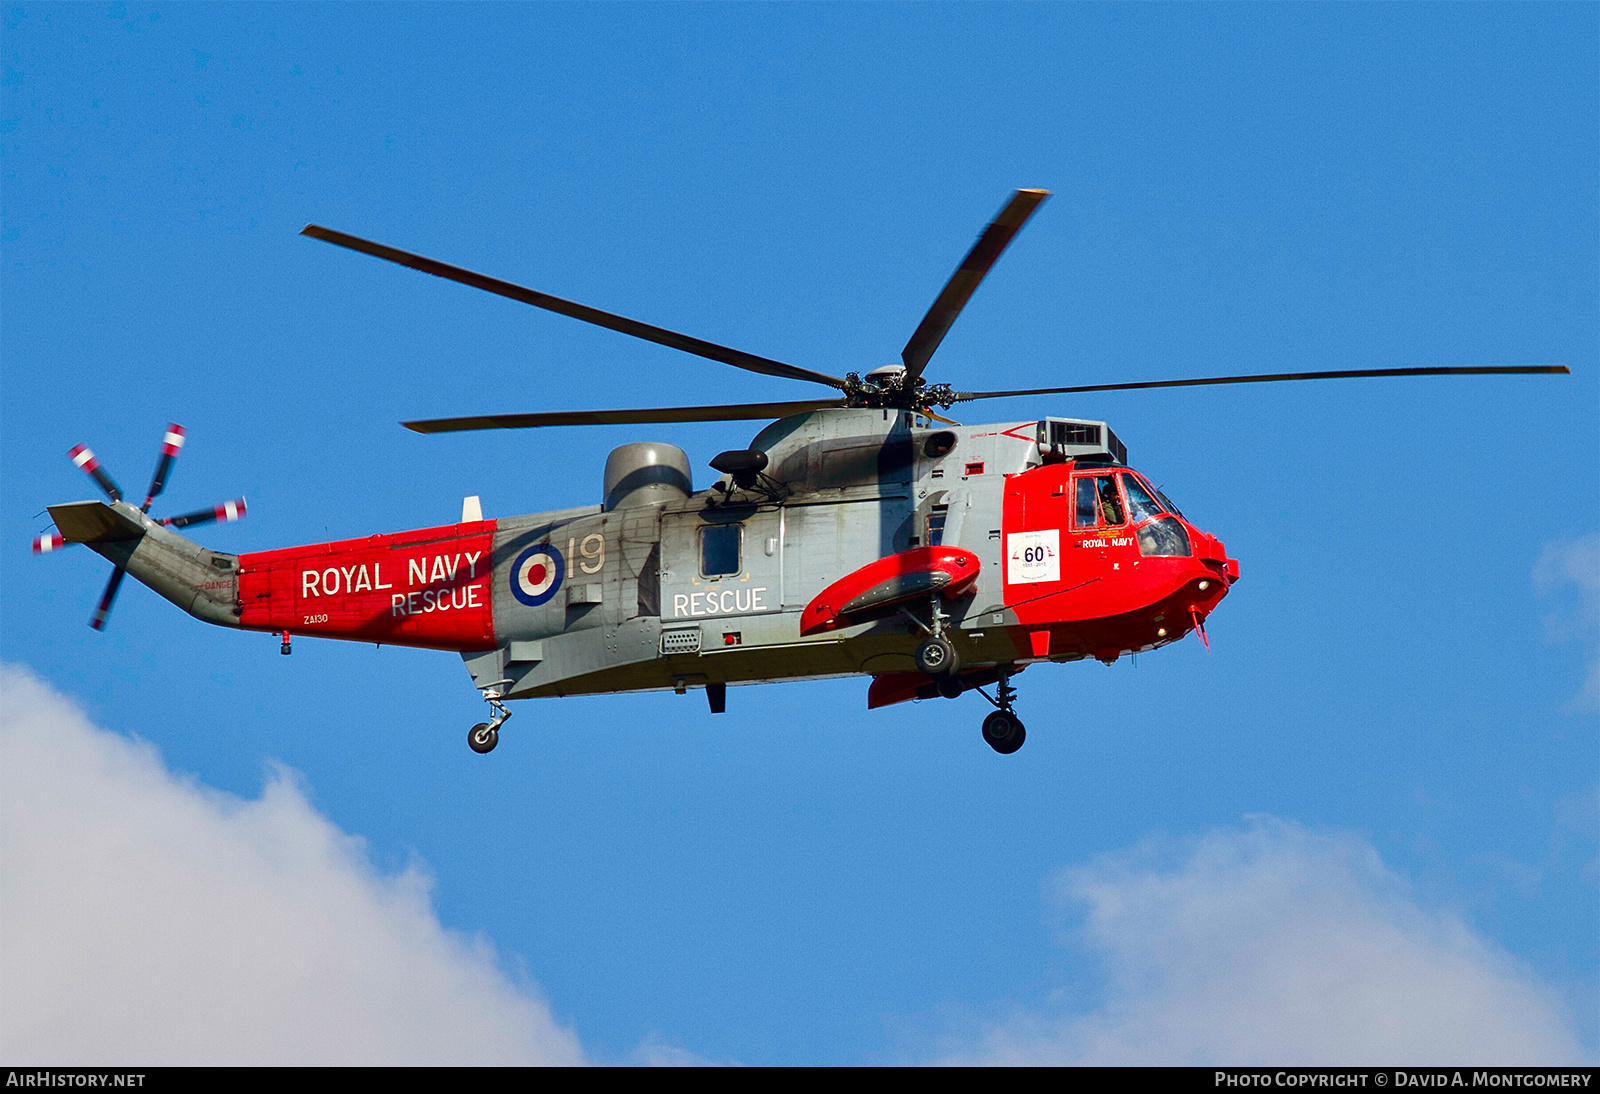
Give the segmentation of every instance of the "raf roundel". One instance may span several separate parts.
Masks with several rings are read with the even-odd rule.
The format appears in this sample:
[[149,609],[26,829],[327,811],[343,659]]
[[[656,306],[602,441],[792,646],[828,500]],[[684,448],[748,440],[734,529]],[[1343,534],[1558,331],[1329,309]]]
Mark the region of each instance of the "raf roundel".
[[565,567],[561,553],[554,546],[540,545],[531,548],[521,554],[512,567],[510,578],[511,591],[518,601],[529,607],[536,607],[549,601],[559,589],[563,579]]

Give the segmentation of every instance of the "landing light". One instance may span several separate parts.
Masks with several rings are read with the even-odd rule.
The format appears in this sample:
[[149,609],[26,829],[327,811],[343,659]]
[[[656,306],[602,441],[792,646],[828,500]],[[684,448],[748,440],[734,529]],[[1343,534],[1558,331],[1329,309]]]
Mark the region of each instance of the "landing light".
[[1210,586],[1209,580],[1201,580],[1198,585],[1198,589],[1201,591],[1207,590]]

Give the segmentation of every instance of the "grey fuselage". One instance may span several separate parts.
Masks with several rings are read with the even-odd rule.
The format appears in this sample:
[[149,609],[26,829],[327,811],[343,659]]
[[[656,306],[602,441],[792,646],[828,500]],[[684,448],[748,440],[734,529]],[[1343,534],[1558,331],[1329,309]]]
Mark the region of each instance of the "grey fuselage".
[[[500,649],[463,655],[476,685],[516,698],[743,683],[793,678],[914,671],[912,655],[922,635],[905,617],[806,638],[800,635],[800,612],[829,583],[881,557],[934,541],[972,551],[983,563],[974,594],[947,604],[964,664],[975,666],[1015,660],[1001,588],[1003,482],[1005,477],[1041,465],[1037,421],[968,427],[942,426],[900,410],[825,410],[781,420],[762,430],[750,447],[767,455],[766,488],[738,489],[725,477],[717,486],[671,500],[543,513],[499,520],[495,537],[494,622]],[[560,590],[530,608],[515,595],[514,563],[528,547],[551,545],[566,561]],[[738,551],[736,566],[719,559],[707,573],[705,530],[731,526]]]

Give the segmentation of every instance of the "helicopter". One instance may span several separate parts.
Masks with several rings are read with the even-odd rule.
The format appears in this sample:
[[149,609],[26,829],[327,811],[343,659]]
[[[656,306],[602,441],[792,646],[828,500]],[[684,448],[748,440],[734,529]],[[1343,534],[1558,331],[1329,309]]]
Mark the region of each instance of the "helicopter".
[[457,524],[237,555],[206,549],[173,529],[244,516],[244,498],[165,520],[149,516],[187,432],[171,423],[145,502],[134,507],[85,445],[68,452],[108,498],[48,506],[56,529],[34,539],[36,554],[83,543],[115,566],[90,626],[102,629],[126,573],[206,623],[276,634],[285,655],[298,635],[455,651],[491,712],[467,732],[473,752],[493,751],[514,700],[654,690],[704,690],[712,714],[725,712],[728,685],[868,675],[867,707],[976,692],[993,708],[981,722],[982,737],[997,753],[1013,754],[1026,740],[1013,679],[1034,664],[1096,660],[1107,664],[1205,632],[1206,619],[1240,578],[1239,562],[1128,462],[1127,447],[1106,421],[1058,417],[964,426],[942,412],[975,400],[1152,388],[1373,377],[1568,373],[1564,365],[1419,367],[1230,376],[970,392],[923,376],[932,356],[982,280],[1050,192],[1015,190],[940,291],[895,363],[838,377],[698,339],[313,224],[302,235],[737,368],[833,389],[828,395],[782,402],[502,414],[402,422],[417,433],[608,424],[767,421],[750,442],[709,461],[719,478],[697,491],[685,451],[665,442],[626,443],[608,454],[599,504],[486,520],[478,497],[466,498]]

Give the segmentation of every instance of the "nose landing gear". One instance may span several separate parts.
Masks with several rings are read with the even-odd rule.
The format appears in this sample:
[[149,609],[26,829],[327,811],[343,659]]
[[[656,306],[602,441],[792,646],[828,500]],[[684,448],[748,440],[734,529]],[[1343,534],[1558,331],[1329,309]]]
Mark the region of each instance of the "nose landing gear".
[[[501,700],[500,694],[492,685],[484,690],[483,697],[490,704],[493,714],[490,722],[481,722],[473,726],[468,732],[468,745],[476,754],[488,754],[498,745],[498,729],[511,716],[511,712]],[[511,681],[500,681],[500,685]]]

